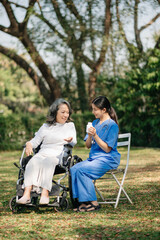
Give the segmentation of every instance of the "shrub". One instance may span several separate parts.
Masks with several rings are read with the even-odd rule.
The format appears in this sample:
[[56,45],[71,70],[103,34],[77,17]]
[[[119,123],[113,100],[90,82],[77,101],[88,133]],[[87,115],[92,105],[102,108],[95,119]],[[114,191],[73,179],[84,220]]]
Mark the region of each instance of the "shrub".
[[[14,114],[6,116],[0,116],[0,150],[14,150],[21,149],[25,142],[32,138],[36,132],[45,121],[45,116],[43,115],[31,114],[24,114],[16,115]],[[119,120],[120,133],[131,132],[132,137],[131,146],[142,146],[159,147],[160,137],[160,132],[159,128],[160,124],[160,116],[154,115],[149,116],[147,113],[140,113],[134,118],[128,117],[124,114]],[[88,122],[94,120],[94,116],[91,112],[86,112],[82,114],[73,114],[72,117],[73,121],[74,121],[77,133],[77,139],[78,141],[77,146],[84,146],[84,142],[83,140],[86,134],[86,126]]]

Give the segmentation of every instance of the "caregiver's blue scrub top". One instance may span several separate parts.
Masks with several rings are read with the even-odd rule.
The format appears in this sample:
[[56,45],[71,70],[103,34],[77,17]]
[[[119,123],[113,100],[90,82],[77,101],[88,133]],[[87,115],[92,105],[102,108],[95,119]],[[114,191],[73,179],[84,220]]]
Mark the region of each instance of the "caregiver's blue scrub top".
[[[117,142],[118,138],[119,128],[115,121],[111,119],[108,119],[101,124],[99,119],[97,119],[92,122],[92,125],[96,130],[97,135],[105,142],[106,142],[108,146],[112,148],[110,152],[108,153],[107,153],[101,148],[100,147],[93,138],[92,144],[88,160],[93,161],[91,160],[97,159],[109,162],[107,161],[109,160],[113,168],[118,166],[120,162],[120,158],[121,156],[119,152],[117,150]],[[86,141],[88,137],[88,135],[87,133],[83,141]]]

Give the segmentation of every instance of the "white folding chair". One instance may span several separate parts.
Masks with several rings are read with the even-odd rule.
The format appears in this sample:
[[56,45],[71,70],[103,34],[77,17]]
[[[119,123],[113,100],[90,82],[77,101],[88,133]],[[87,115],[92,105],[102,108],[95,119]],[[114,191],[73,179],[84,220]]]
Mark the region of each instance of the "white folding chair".
[[[116,199],[113,199],[109,200],[104,198],[101,193],[97,188],[95,185],[95,189],[97,193],[103,201],[104,202],[99,202],[99,204],[114,204],[114,208],[116,208],[118,206],[119,200],[129,199],[127,200],[132,204],[133,204],[130,198],[126,192],[123,187],[124,181],[127,173],[129,162],[130,145],[131,141],[131,133],[126,133],[124,134],[119,134],[118,138],[118,142],[117,146],[119,150],[119,147],[127,147],[127,151],[126,164],[124,168],[121,168],[113,169],[105,173],[107,174],[104,175],[110,175],[111,178],[115,180],[119,187],[118,193]],[[121,177],[121,181],[117,179],[116,174],[119,174],[120,172],[123,176]],[[124,193],[125,197],[126,198],[120,198],[122,192]],[[93,182],[95,184],[97,180],[100,180],[98,179]],[[103,177],[102,178],[99,179],[108,179]]]

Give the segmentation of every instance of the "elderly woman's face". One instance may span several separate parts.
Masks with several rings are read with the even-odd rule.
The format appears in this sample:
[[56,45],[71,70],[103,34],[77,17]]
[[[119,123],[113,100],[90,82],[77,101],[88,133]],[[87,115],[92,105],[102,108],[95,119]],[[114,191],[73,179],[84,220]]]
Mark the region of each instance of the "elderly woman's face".
[[69,114],[69,109],[67,105],[65,104],[61,104],[59,107],[58,112],[57,110],[56,122],[63,124],[68,120]]

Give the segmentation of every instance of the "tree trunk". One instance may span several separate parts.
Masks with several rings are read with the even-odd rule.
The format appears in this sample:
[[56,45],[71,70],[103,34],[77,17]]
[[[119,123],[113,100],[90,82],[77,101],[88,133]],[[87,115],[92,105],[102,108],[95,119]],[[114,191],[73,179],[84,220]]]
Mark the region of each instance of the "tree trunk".
[[84,72],[82,68],[82,66],[80,62],[79,62],[76,64],[75,65],[77,76],[77,84],[78,92],[78,96],[80,103],[80,108],[82,112],[83,112],[88,109],[88,103],[86,91],[85,86],[85,79]]
[[105,61],[106,53],[108,48],[109,42],[109,33],[111,25],[111,0],[105,0],[106,7],[105,10],[104,30],[104,34],[103,36],[101,49],[99,57],[97,61],[92,69],[92,72],[90,73],[89,80],[89,95],[90,101],[89,99],[90,105],[91,108],[91,102],[96,95],[96,84],[97,76],[99,75],[101,67],[102,67]]
[[89,105],[91,109],[91,103],[93,99],[94,99],[96,95],[96,90],[95,92],[96,88],[96,85],[97,75],[96,71],[92,71],[89,76]]
[[31,57],[34,62],[40,71],[42,75],[48,84],[49,88],[50,88],[51,94],[52,99],[50,100],[54,101],[55,99],[60,97],[60,93],[61,93],[59,85],[56,80],[53,76],[50,69],[43,60],[37,51],[32,42],[29,38],[30,37],[26,34],[21,40],[21,41]]

